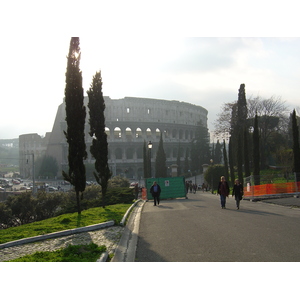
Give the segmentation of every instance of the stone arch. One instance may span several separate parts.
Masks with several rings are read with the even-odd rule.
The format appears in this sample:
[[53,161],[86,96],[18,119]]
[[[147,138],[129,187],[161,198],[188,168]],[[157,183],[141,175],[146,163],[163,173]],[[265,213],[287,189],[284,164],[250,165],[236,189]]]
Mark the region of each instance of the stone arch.
[[116,148],[115,151],[115,158],[118,159],[122,159],[122,149],[120,148]]
[[135,137],[137,139],[142,139],[142,132],[141,128],[138,127],[136,130]]
[[169,131],[170,130],[166,129],[165,128],[164,133],[165,138],[169,138],[170,136],[169,135]]
[[177,134],[177,130],[175,129],[173,129],[172,132],[172,138],[176,138]]
[[156,139],[160,139],[161,132],[159,128],[156,128],[155,135]]
[[127,148],[126,151],[126,159],[133,159],[134,151],[134,149],[132,148]]
[[107,139],[110,139],[111,137],[110,133],[110,129],[107,127],[105,127],[105,132],[107,136]]
[[138,159],[142,159],[143,157],[143,148],[142,147],[138,147],[136,150],[137,156]]
[[114,132],[114,139],[121,139],[122,137],[122,132],[120,127],[115,127]]
[[147,140],[151,140],[152,138],[152,132],[150,128],[147,128],[146,131],[146,136]]
[[187,130],[185,130],[185,139],[188,140],[189,138],[189,131]]
[[131,128],[127,127],[125,130],[126,141],[127,140],[132,140],[132,132]]
[[181,129],[179,129],[179,139],[182,140],[184,136],[183,130]]

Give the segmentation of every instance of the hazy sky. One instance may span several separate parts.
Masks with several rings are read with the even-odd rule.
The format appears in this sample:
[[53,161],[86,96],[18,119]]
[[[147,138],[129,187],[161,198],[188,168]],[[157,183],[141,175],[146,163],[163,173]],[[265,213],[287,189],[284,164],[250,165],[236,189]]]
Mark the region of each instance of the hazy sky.
[[[64,1],[65,4],[46,5],[36,1],[23,2],[16,1],[1,5],[3,15],[0,21],[1,27],[6,29],[1,36],[0,54],[1,114],[0,138],[17,138],[20,134],[35,133],[43,135],[52,129],[58,105],[63,102],[68,49],[71,36],[80,36],[81,64],[84,91],[88,90],[95,72],[101,70],[103,83],[103,94],[114,99],[122,98],[126,96],[152,98],[183,101],[203,106],[208,110],[208,129],[213,130],[213,122],[223,103],[237,100],[238,92],[241,82],[246,84],[246,98],[260,96],[264,98],[279,97],[292,109],[299,106],[300,88],[300,38],[285,37],[279,39],[275,36],[294,36],[278,30],[269,35],[263,30],[261,36],[271,36],[262,38],[256,37],[239,37],[243,31],[239,31],[241,17],[232,12],[230,27],[235,29],[232,34],[223,30],[229,22],[219,23],[219,28],[207,32],[209,37],[201,31],[198,37],[185,37],[189,31],[191,36],[198,35],[189,27],[184,31],[180,30],[194,18],[193,25],[210,24],[204,13],[199,14],[190,7],[186,11],[190,14],[184,18],[178,18],[179,14],[185,11],[178,5],[173,5],[171,21],[162,13],[171,7],[164,5],[158,11],[148,5],[144,10],[145,15],[122,11],[131,3],[135,3],[135,8],[141,8],[136,1],[130,1],[116,10],[118,1],[110,1],[106,11],[114,14],[106,14],[102,6],[97,10],[91,8],[92,1],[87,1],[84,9],[78,5],[82,2],[74,1]],[[71,10],[66,3],[73,3],[76,23],[68,14]],[[159,27],[154,16],[160,21],[164,20],[165,27]],[[259,36],[256,29],[253,36]],[[196,17],[207,22],[197,21]],[[172,28],[172,22],[177,25]],[[141,27],[146,24],[145,30]],[[230,38],[223,36],[236,36]],[[233,15],[237,20],[232,20]],[[212,3],[210,9],[214,8]]]

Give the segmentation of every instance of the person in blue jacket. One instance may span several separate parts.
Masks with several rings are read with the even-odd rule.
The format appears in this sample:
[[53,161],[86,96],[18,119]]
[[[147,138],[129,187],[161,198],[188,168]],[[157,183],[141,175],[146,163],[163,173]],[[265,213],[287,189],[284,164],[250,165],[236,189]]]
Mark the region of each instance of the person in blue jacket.
[[154,205],[155,207],[157,202],[157,205],[159,205],[160,199],[161,188],[160,187],[157,183],[158,182],[154,181],[153,184],[150,189],[150,193],[152,194],[154,201]]

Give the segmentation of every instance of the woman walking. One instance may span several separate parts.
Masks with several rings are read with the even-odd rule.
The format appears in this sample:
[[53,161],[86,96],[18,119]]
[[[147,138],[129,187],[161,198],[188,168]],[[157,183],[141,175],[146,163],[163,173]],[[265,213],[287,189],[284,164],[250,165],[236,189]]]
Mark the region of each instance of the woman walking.
[[226,209],[226,197],[230,196],[229,195],[230,189],[229,191],[229,186],[224,176],[223,177],[222,175],[221,180],[218,185],[218,193],[220,196],[221,205],[222,209]]
[[233,187],[232,196],[235,196],[237,211],[239,208],[240,204],[240,200],[242,200],[243,196],[243,187],[241,183],[240,183],[238,179],[237,180],[236,178],[235,183]]

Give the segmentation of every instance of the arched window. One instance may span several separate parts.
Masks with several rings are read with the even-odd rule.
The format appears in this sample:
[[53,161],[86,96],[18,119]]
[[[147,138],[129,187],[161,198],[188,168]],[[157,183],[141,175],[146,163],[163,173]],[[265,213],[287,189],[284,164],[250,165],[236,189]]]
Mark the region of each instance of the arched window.
[[141,139],[142,137],[142,132],[141,128],[137,128],[136,130],[136,134],[135,135],[137,139]]
[[118,127],[117,126],[114,130],[114,138],[117,139],[121,139],[122,136],[121,129]]
[[105,127],[105,132],[107,136],[107,139],[110,139],[110,129],[107,127]]
[[146,136],[148,140],[150,139],[151,141],[152,133],[150,128],[147,128],[146,132]]
[[126,139],[128,140],[132,140],[132,132],[131,128],[127,127],[125,131]]
[[155,134],[157,139],[159,139],[161,134],[160,128],[159,130],[157,127]]

